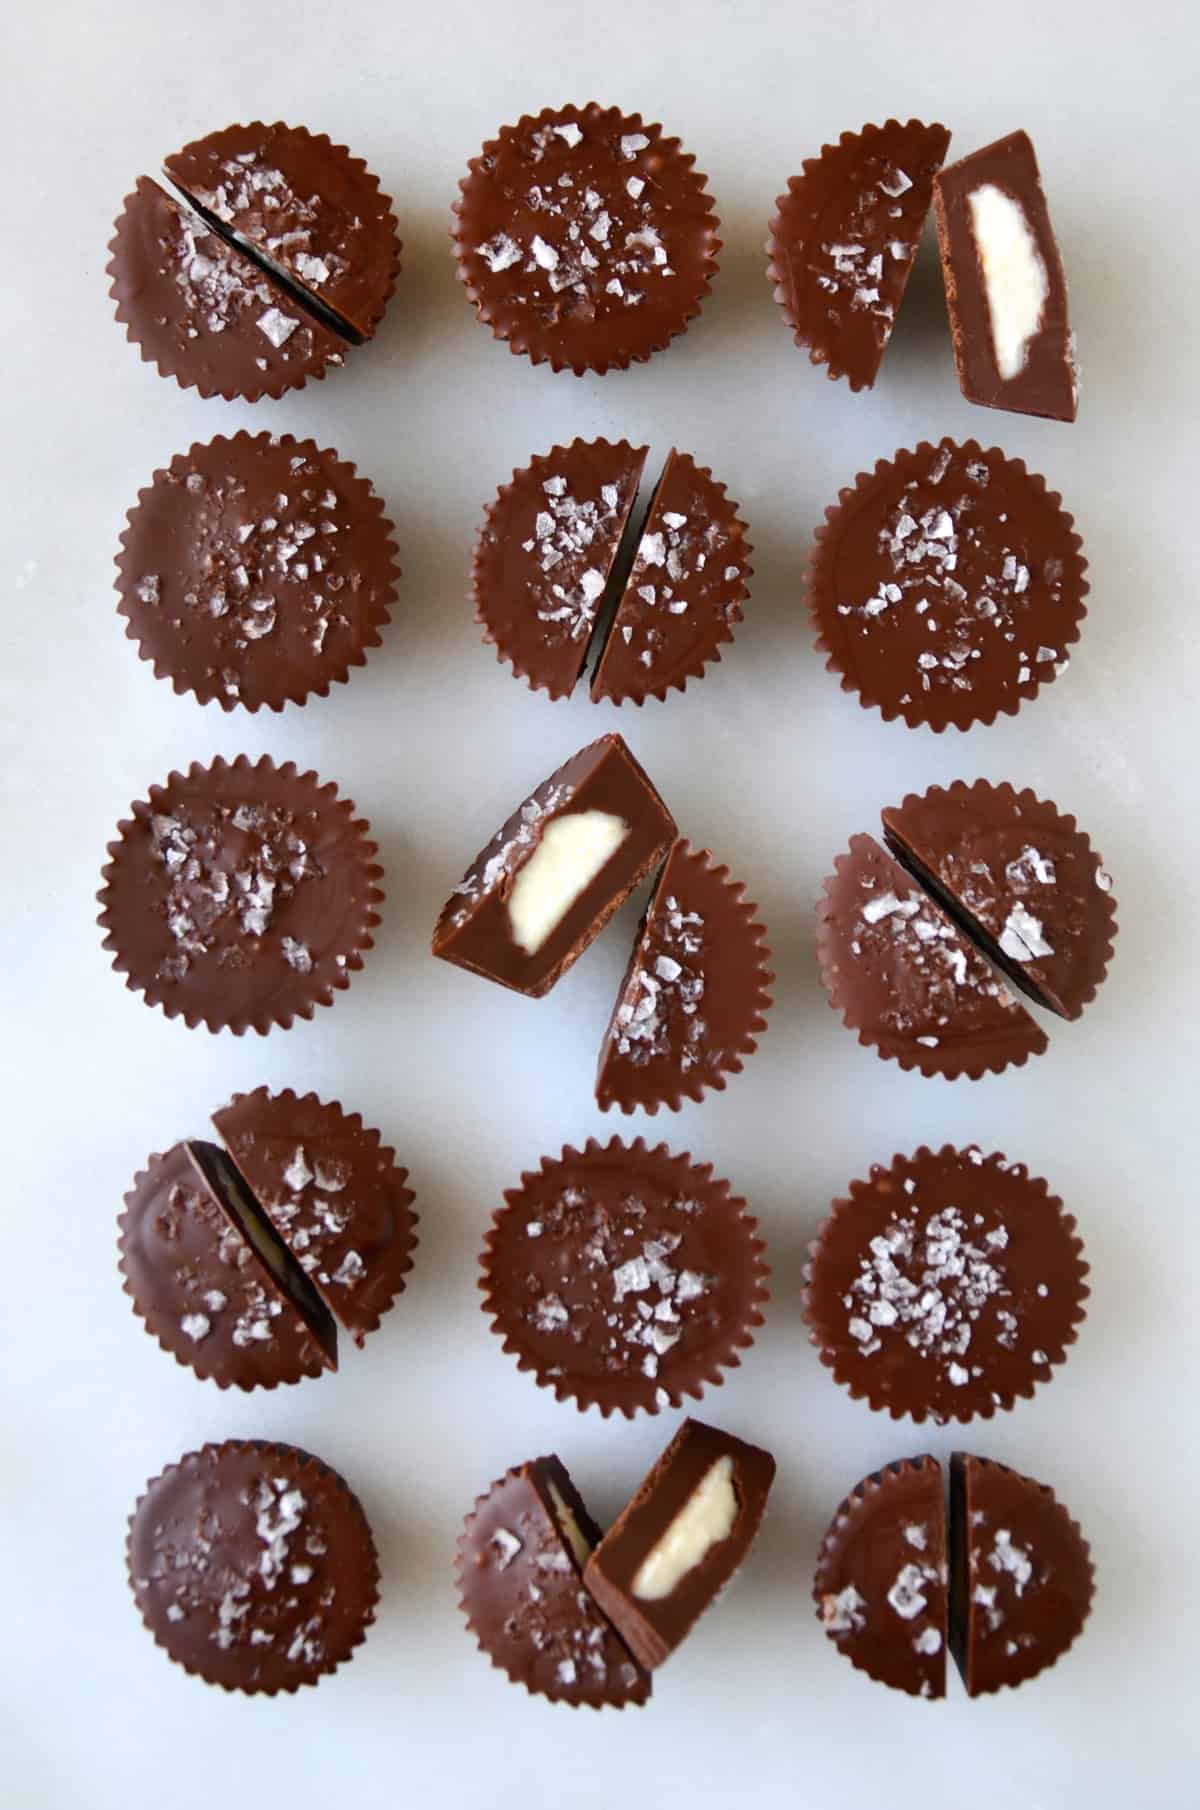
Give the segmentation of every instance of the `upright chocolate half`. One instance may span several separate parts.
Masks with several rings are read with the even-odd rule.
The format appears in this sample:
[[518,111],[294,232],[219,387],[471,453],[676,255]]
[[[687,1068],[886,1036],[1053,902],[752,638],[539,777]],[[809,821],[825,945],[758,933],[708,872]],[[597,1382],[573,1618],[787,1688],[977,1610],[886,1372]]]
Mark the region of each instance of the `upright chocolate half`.
[[544,1159],[538,1171],[525,1173],[495,1216],[481,1255],[483,1306],[507,1351],[560,1399],[631,1417],[638,1410],[656,1412],[723,1380],[723,1369],[737,1365],[763,1319],[769,1273],[756,1221],[711,1168],[638,1139],[628,1146],[615,1137],[606,1146],[589,1139],[582,1152],[566,1146],[558,1159]]
[[432,942],[433,954],[533,997],[545,994],[591,943],[624,900],[663,858],[675,835],[675,825],[657,791],[620,736],[606,735],[585,747],[544,780],[477,855],[439,915]]
[[701,678],[708,663],[721,659],[720,647],[730,642],[742,617],[752,571],[746,525],[722,485],[689,455],[671,449],[643,527],[625,587],[598,658],[591,686],[592,699],[641,704],[651,695],[664,701],[669,688],[685,690],[688,678]]
[[140,178],[117,221],[107,268],[118,319],[146,362],[155,363],[160,373],[204,395],[255,401],[264,396],[278,397],[343,362],[346,341],[216,231],[201,215],[147,178]]
[[818,910],[818,963],[831,1002],[862,1042],[906,1068],[951,1079],[964,1075],[974,1079],[1024,1061],[1048,1047],[1045,1035],[980,954],[898,863],[870,837],[859,834],[836,863]]
[[226,1689],[270,1695],[312,1684],[352,1656],[374,1618],[379,1577],[374,1541],[360,1502],[337,1472],[298,1448],[261,1441],[228,1440],[186,1455],[148,1484],[130,1519],[127,1552],[130,1583],[143,1621],[157,1643],[184,1669]]
[[649,902],[599,1055],[595,1094],[602,1111],[617,1105],[626,1114],[640,1108],[653,1115],[661,1104],[678,1111],[685,1096],[700,1101],[707,1089],[724,1089],[726,1074],[741,1072],[744,1057],[754,1052],[772,1002],[768,989],[774,978],[767,965],[771,955],[757,910],[725,866],[715,866],[709,851],[699,851],[682,839],[674,844]]
[[872,1166],[868,1180],[852,1182],[848,1198],[836,1201],[811,1250],[804,1306],[812,1342],[837,1381],[878,1410],[941,1424],[990,1416],[1051,1379],[1053,1366],[1064,1362],[1084,1313],[1086,1267],[1075,1223],[1043,1182],[997,1153],[985,1158],[976,1145],[960,1150],[947,1146]]
[[310,1016],[360,969],[382,895],[375,846],[351,802],[290,762],[278,767],[265,755],[256,764],[241,756],[175,773],[132,806],[132,818],[120,823],[103,874],[100,921],[114,966],[149,1003],[211,1030],[265,1031]]
[[968,401],[1066,421],[1077,418],[1078,368],[1068,314],[1067,286],[1032,143],[1024,131],[1017,131],[941,171],[934,185],[935,211],[959,385]]
[[1027,789],[1019,793],[1011,786],[981,780],[909,795],[900,806],[882,813],[887,844],[1012,980],[1041,1005],[1069,1019],[1077,1019],[1105,976],[1117,927],[1111,880],[1075,819]]
[[557,446],[514,475],[489,506],[474,555],[473,590],[477,618],[498,656],[535,689],[546,689],[552,698],[569,697],[582,671],[636,497],[647,448],[577,439],[568,446]]
[[353,341],[373,336],[397,281],[401,248],[391,203],[364,162],[323,134],[313,134],[303,127],[257,122],[226,127],[194,141],[164,160],[170,178],[232,238],[263,260],[335,318],[343,337]]
[[287,700],[302,704],[311,691],[323,696],[379,643],[399,577],[392,527],[372,486],[334,453],[292,436],[238,434],[195,445],[154,476],[130,513],[117,558],[119,609],[142,657],[180,693],[191,691],[201,703],[280,710]]
[[802,165],[802,174],[789,179],[788,192],[779,198],[768,244],[768,272],[776,300],[799,345],[807,347],[812,364],[826,365],[830,378],[846,377],[853,391],[874,385],[916,257],[933,193],[933,179],[946,154],[951,134],[941,125],[891,119],[881,126],[867,125],[858,133],[847,132]]
[[664,136],[661,126],[592,103],[544,110],[500,131],[469,164],[453,228],[460,277],[479,316],[510,349],[561,370],[602,372],[647,358],[684,329],[700,307],[716,269],[717,223],[705,182],[677,139]]
[[915,1696],[940,1700],[945,1695],[947,1608],[947,1533],[942,1468],[931,1455],[894,1463],[864,1478],[839,1506],[821,1545],[813,1586],[818,1617],[827,1635],[852,1665],[877,1681]]
[[685,1422],[585,1565],[584,1580],[589,1591],[640,1661],[650,1670],[664,1663],[740,1567],[758,1534],[776,1467],[772,1455],[718,1429],[689,1419]]
[[809,565],[807,598],[827,665],[865,706],[937,731],[993,722],[999,713],[1013,714],[1064,668],[1085,614],[1086,566],[1072,519],[1043,479],[997,450],[943,439],[936,447],[926,441],[861,475],[828,510]]
[[968,1694],[974,1696],[1021,1684],[1056,1662],[1076,1640],[1088,1616],[1094,1592],[1094,1574],[1087,1542],[1051,1489],[996,1462],[956,1452],[951,1466],[951,1647]]
[[550,1455],[513,1468],[479,1498],[458,1542],[455,1566],[461,1609],[484,1654],[514,1682],[550,1700],[595,1708],[645,1704],[651,1693],[651,1680],[583,1587],[583,1567],[601,1535],[560,1460]]

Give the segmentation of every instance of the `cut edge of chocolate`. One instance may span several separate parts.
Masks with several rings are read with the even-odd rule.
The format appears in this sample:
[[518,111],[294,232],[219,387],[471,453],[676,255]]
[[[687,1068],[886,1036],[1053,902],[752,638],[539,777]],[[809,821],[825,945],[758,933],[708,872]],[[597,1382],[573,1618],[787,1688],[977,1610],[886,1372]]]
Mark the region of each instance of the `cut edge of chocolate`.
[[655,481],[648,502],[642,504],[643,485],[649,446],[643,448],[636,486],[607,576],[601,603],[580,669],[579,678],[590,668],[588,687],[590,700],[596,703],[595,686],[600,667],[616,624],[616,618],[627,591],[632,570],[647,525],[675,452],[672,448]]

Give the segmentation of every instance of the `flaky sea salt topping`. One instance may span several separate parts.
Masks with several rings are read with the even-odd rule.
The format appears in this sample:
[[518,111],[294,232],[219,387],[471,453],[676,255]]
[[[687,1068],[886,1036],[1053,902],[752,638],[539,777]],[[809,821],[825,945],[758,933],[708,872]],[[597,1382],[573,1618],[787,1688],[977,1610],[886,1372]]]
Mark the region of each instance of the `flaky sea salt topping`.
[[197,1220],[211,1230],[216,1260],[225,1270],[219,1287],[181,1262],[175,1265],[172,1279],[187,1308],[179,1317],[179,1329],[191,1344],[198,1346],[210,1337],[218,1342],[226,1337],[237,1350],[273,1341],[284,1306],[280,1298],[260,1283],[249,1245],[202,1189],[175,1182],[154,1219],[154,1233],[168,1247],[182,1238],[189,1220]]
[[895,306],[885,298],[888,272],[896,265],[906,265],[915,253],[915,246],[897,224],[881,244],[881,225],[902,221],[903,209],[894,202],[912,187],[911,179],[899,167],[876,158],[871,161],[879,165],[847,211],[836,238],[806,242],[805,253],[818,287],[830,297],[829,317],[838,324],[845,312],[866,314],[872,320],[876,342],[882,349],[891,333]]
[[498,831],[485,855],[478,859],[453,891],[465,900],[452,914],[451,923],[455,928],[466,922],[477,903],[517,868],[539,840],[545,820],[563,808],[573,796],[574,788],[571,784],[558,783],[549,787],[543,796],[530,798],[521,807],[516,828],[506,836],[504,829]]
[[[645,607],[636,622],[623,623],[621,631],[627,645],[642,665],[651,670],[660,652],[669,645],[668,625],[660,619],[688,615],[691,595],[717,561],[724,559],[723,544],[727,539],[725,525],[708,517],[698,502],[690,512],[664,511],[658,516],[655,530],[643,533],[630,571],[629,588]],[[734,563],[724,563],[721,568],[724,582],[730,585],[742,578],[740,546]],[[734,606],[726,605],[727,617]]]
[[721,1052],[708,1048],[703,1008],[706,969],[703,916],[683,909],[675,895],[668,895],[652,914],[653,939],[645,960],[632,970],[617,1009],[608,1052],[627,1059],[635,1068],[672,1055],[685,1075],[697,1067],[720,1066]]
[[552,474],[542,482],[543,495],[535,518],[532,535],[522,543],[522,549],[535,557],[541,578],[530,582],[537,617],[547,628],[547,641],[553,645],[563,640],[583,642],[591,636],[624,512],[623,488],[616,482],[603,485],[599,501],[575,499],[563,474]]
[[[312,251],[314,232],[319,220],[320,196],[300,196],[280,170],[252,149],[223,160],[219,165],[220,179],[210,188],[193,187],[194,199],[233,230],[238,241],[291,267],[302,280],[315,288],[336,280],[349,270],[348,243],[339,233],[338,211],[326,209],[319,236],[320,253]],[[237,219],[258,212],[269,225],[263,236],[248,237],[236,229]],[[283,229],[273,233],[268,229],[273,217]]]
[[916,1041],[933,1048],[939,1045],[938,1031],[953,1024],[959,1013],[973,1002],[993,1002],[998,1009],[1016,1014],[1019,1009],[1011,994],[979,954],[927,899],[910,896],[902,899],[870,875],[863,882],[863,893],[855,933],[849,943],[850,955],[880,971],[904,979],[880,1014],[880,1025],[898,1035],[916,1035]]
[[351,1178],[351,1164],[336,1156],[319,1157],[298,1143],[287,1160],[280,1162],[269,1186],[260,1188],[261,1201],[292,1254],[313,1281],[324,1288],[353,1289],[368,1273],[360,1252],[344,1242],[353,1214],[353,1201],[344,1193]]

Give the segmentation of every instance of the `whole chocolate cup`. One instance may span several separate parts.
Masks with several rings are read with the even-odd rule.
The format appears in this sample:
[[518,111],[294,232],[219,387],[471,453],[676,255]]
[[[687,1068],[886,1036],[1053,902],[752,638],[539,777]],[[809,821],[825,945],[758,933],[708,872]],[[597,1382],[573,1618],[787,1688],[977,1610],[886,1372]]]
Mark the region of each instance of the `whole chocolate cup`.
[[934,175],[945,157],[951,135],[942,125],[889,119],[883,126],[867,124],[858,132],[843,132],[836,145],[824,145],[819,156],[803,162],[801,175],[789,178],[788,192],[778,198],[768,241],[768,275],[776,301],[799,346],[806,347],[812,364],[825,366],[830,379],[847,378],[853,391],[874,386],[915,260],[932,199]]
[[743,1058],[755,1052],[773,1000],[768,988],[775,978],[768,965],[772,955],[757,905],[746,898],[744,885],[732,879],[727,865],[715,865],[710,850],[696,850],[683,838],[674,844],[648,902],[599,1056],[595,1095],[602,1111],[615,1106],[628,1115],[640,1109],[653,1116],[661,1105],[677,1112],[685,1097],[700,1102],[708,1089],[724,1090],[727,1075],[742,1072]]
[[165,160],[166,171],[196,205],[222,224],[224,229],[282,270],[287,281],[338,317],[342,332],[351,340],[373,337],[396,285],[402,249],[392,203],[363,160],[352,155],[347,147],[300,126],[258,121],[227,127],[192,142]]
[[372,486],[334,452],[292,437],[242,433],[194,445],[153,476],[129,513],[116,560],[118,607],[141,657],[180,694],[191,691],[201,703],[280,711],[286,702],[301,704],[313,693],[323,697],[380,643],[399,580],[393,526]]
[[1089,1290],[1076,1223],[1043,1181],[1001,1155],[945,1146],[936,1153],[925,1146],[851,1184],[849,1197],[837,1200],[811,1248],[806,1274],[805,1315],[813,1345],[837,1382],[875,1409],[936,1424],[990,1417],[1049,1380],[1075,1340]]
[[[131,806],[132,816],[118,824],[99,894],[105,948],[130,989],[192,1026],[265,1034],[274,1024],[288,1028],[297,1016],[308,1018],[361,968],[382,899],[375,847],[352,802],[290,763],[240,757],[174,773]],[[197,929],[192,915],[205,900],[198,881],[217,911],[207,929],[211,941],[188,953]],[[190,876],[198,822],[212,848],[212,858]],[[279,831],[280,845],[264,878],[264,855],[270,848],[265,831]],[[289,855],[288,890],[284,891],[277,854]],[[238,928],[222,922],[232,898]],[[215,947],[219,960],[197,964],[193,955],[209,956]],[[283,910],[276,909],[269,886],[278,886]],[[245,829],[233,820],[244,812]],[[239,866],[239,852],[252,866]]]
[[967,1691],[972,1697],[1024,1683],[1062,1658],[1082,1631],[1094,1600],[1094,1572],[1088,1542],[1051,1489],[999,1463],[959,1452],[951,1460],[951,1563],[950,1646]]
[[227,1690],[271,1696],[314,1684],[352,1657],[374,1619],[379,1593],[379,1568],[372,1534],[360,1502],[338,1472],[299,1448],[258,1440],[229,1440],[190,1452],[148,1483],[130,1518],[127,1553],[130,1582],[143,1622],[159,1646],[185,1670]]
[[108,249],[113,254],[107,267],[117,319],[143,359],[184,388],[195,387],[202,396],[254,402],[302,388],[309,378],[322,379],[329,365],[342,365],[347,342],[241,252],[226,243],[199,215],[147,178],[141,178],[125,202]]
[[[583,1587],[583,1558],[602,1536],[561,1462],[553,1455],[512,1468],[477,1499],[456,1544],[455,1573],[460,1608],[481,1652],[513,1682],[552,1702],[599,1709],[645,1705],[651,1694],[651,1680]],[[574,1522],[574,1537],[563,1521],[564,1509]]]
[[[819,972],[832,1006],[862,1045],[906,1069],[951,1080],[965,1076],[972,1080],[1023,1062],[1047,1048],[1047,1039],[1037,1023],[999,981],[981,955],[899,864],[868,836],[857,835],[836,862],[818,907],[817,954]],[[897,899],[906,921],[916,918],[923,930],[889,949],[883,940],[863,954],[862,904],[871,899]],[[942,974],[930,970],[934,949],[948,951]]]
[[817,531],[806,580],[806,601],[817,632],[816,646],[845,691],[858,693],[861,706],[939,733],[950,727],[962,730],[1016,712],[1063,668],[1086,615],[1087,568],[1072,518],[1044,479],[998,450],[946,439],[899,451],[841,491]]
[[763,1319],[769,1273],[756,1221],[713,1170],[667,1148],[613,1138],[606,1146],[590,1138],[581,1152],[568,1146],[508,1190],[487,1234],[480,1259],[482,1306],[505,1351],[560,1401],[573,1400],[581,1411],[595,1404],[603,1417],[677,1407],[723,1381],[723,1370],[739,1365]]
[[947,1531],[941,1466],[929,1455],[892,1463],[862,1479],[840,1504],[823,1539],[816,1566],[813,1595],[819,1621],[844,1657],[873,1680],[921,1698],[941,1699],[945,1693],[947,1606]]
[[[885,838],[893,852],[1014,983],[1039,1005],[1074,1020],[1095,996],[1111,960],[1117,925],[1111,880],[1074,817],[1026,789],[1018,793],[1010,784],[980,780],[908,795],[899,807],[883,812]],[[1038,947],[1054,940],[1049,952]]]
[[[500,131],[468,165],[451,230],[458,273],[479,317],[514,352],[578,375],[626,367],[663,349],[698,313],[717,269],[718,225],[706,184],[678,139],[665,137],[661,126],[592,102],[544,110]],[[576,237],[558,244],[556,198],[583,190]],[[635,236],[631,257],[609,256],[612,228]],[[563,254],[579,245],[575,270],[560,271]],[[519,290],[510,272],[527,279]]]

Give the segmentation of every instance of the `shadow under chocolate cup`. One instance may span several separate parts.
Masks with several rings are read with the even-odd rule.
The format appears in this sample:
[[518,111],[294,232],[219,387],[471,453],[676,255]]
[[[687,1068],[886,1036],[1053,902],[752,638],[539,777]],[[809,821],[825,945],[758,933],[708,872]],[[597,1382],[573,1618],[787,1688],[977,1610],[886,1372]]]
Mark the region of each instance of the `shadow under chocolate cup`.
[[769,1273],[757,1224],[727,1183],[687,1155],[614,1138],[605,1146],[590,1138],[581,1151],[568,1146],[505,1193],[505,1204],[495,1215],[481,1254],[483,1309],[508,1354],[559,1400],[626,1416],[677,1406],[723,1380],[723,1370],[739,1365],[763,1319]]
[[98,896],[105,948],[130,989],[192,1026],[264,1033],[328,1004],[362,965],[382,898],[377,850],[352,802],[290,762],[278,767],[266,756],[254,763],[243,756],[173,773],[118,825]]
[[661,126],[592,102],[544,110],[503,128],[468,165],[451,230],[459,276],[478,316],[511,351],[579,375],[626,367],[663,349],[698,313],[717,269],[718,223],[704,179],[678,139],[664,136]]

